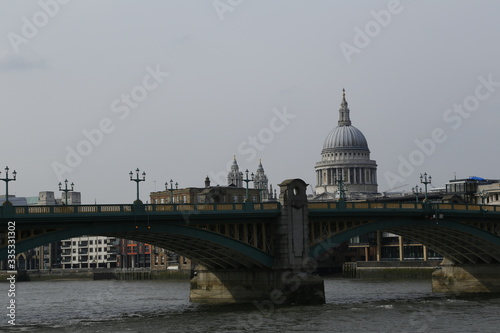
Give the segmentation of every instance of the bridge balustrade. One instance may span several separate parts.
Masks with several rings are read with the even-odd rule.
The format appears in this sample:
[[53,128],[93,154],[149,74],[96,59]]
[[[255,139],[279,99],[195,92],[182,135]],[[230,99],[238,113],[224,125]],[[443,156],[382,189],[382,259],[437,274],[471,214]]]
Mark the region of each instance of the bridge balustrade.
[[223,204],[217,203],[219,204],[156,204],[146,205],[146,211],[151,212],[159,212],[190,211],[226,211],[243,210],[243,204],[237,203],[233,203]]
[[308,204],[308,209],[314,210],[315,209],[371,209],[421,209],[424,205],[421,203],[403,203],[399,202],[393,203],[364,202],[347,202],[342,205],[341,203],[337,202],[324,202],[320,203],[312,202]]
[[[215,203],[213,204],[156,204],[146,205],[146,211],[151,212],[163,212],[186,211],[242,211],[245,209],[245,205],[241,203]],[[279,210],[281,205],[277,202],[273,202],[271,203],[257,203],[253,204],[253,210]]]
[[254,210],[276,210],[280,208],[279,205],[279,203],[275,202],[271,203],[258,203],[254,204]]
[[[308,209],[312,211],[317,210],[328,210],[345,209],[349,210],[364,209],[411,209],[416,210],[430,208],[437,210],[449,210],[483,212],[487,211],[494,212],[500,212],[500,206],[496,205],[459,204],[445,203],[440,203],[376,202],[308,202]],[[14,211],[16,215],[25,215],[29,214],[38,215],[46,214],[103,213],[118,213],[122,212],[129,213],[134,211],[134,205],[124,205],[116,204],[114,205],[89,205],[67,206],[15,206]],[[145,212],[175,212],[198,211],[243,211],[248,207],[242,203],[215,203],[213,204],[154,204],[144,205]],[[250,206],[254,210],[279,210],[281,206],[278,202],[270,202],[268,203],[255,203]],[[4,207],[0,207],[1,212]]]
[[443,210],[457,210],[478,211],[485,211],[500,212],[500,206],[490,205],[465,204],[444,204],[441,203],[437,204],[432,204],[434,209]]
[[338,202],[311,202],[307,204],[309,210],[326,209],[422,209],[430,207],[433,209],[444,210],[455,210],[478,211],[485,211],[500,212],[500,206],[492,205],[462,204],[425,203],[419,202],[420,203],[396,202],[346,202],[342,204]]
[[97,213],[98,211],[98,206],[79,206],[78,208],[78,212],[81,213]]
[[[38,214],[49,214],[98,213],[108,213],[133,212],[133,205],[118,205],[89,205],[67,206],[15,206],[15,215]],[[159,204],[145,205],[145,211],[150,212],[201,211],[240,211],[244,210],[244,205],[240,203],[226,203],[222,204]],[[254,209],[259,210],[275,210],[279,209],[279,203],[259,204],[254,204]]]

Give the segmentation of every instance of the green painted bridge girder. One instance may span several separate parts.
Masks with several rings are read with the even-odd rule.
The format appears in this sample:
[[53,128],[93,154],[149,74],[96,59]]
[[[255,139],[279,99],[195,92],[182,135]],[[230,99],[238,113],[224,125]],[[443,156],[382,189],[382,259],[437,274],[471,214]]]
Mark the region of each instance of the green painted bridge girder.
[[[189,224],[247,223],[258,222],[270,223],[281,214],[281,207],[278,203],[246,205],[248,204],[234,204],[188,205],[177,204],[171,205],[115,205],[0,207],[0,224],[4,225],[8,221],[16,221],[19,230],[26,228],[52,229],[67,228],[53,233],[47,239],[41,238],[37,241],[34,239],[17,242],[17,253],[54,241],[84,235],[98,235],[103,232],[107,235],[132,235],[132,229],[136,232],[135,226],[154,225],[154,230],[143,230],[155,234],[163,232],[170,235],[176,235],[194,240],[198,239],[247,256],[254,256],[256,264],[270,267],[274,259],[269,255],[251,246],[225,236],[189,227]],[[348,206],[339,206],[335,203],[322,203],[314,205],[327,205],[328,209],[309,208],[309,221],[322,220],[345,220],[349,221],[370,220],[371,222],[351,229],[312,245],[310,252],[312,257],[320,255],[333,246],[356,236],[372,231],[394,228],[433,226],[432,215],[444,215],[446,220],[439,220],[439,227],[458,231],[475,236],[496,246],[500,245],[498,236],[459,222],[463,220],[478,220],[486,222],[500,222],[500,207],[472,205],[428,204],[413,204],[347,203]],[[0,250],[3,259],[6,252],[5,248]],[[203,234],[197,234],[194,230],[199,230]],[[438,209],[443,207],[459,209]],[[123,238],[134,239],[129,237],[119,237]]]
[[[461,232],[465,234],[477,237],[484,241],[494,245],[500,247],[500,237],[494,235],[486,231],[476,228],[472,226],[454,221],[430,219],[398,219],[384,220],[385,219],[377,220],[355,227],[349,229],[327,238],[316,243],[311,246],[309,254],[310,257],[316,259],[320,258],[333,247],[337,246],[350,239],[357,236],[366,234],[370,232],[390,230],[396,228],[408,228],[417,227],[442,228]],[[428,244],[431,248],[433,244]]]
[[[16,252],[20,253],[39,246],[61,240],[86,235],[101,236],[109,236],[134,240],[143,241],[145,233],[151,236],[164,235],[169,235],[173,237],[183,237],[190,240],[196,244],[203,244],[204,247],[219,251],[222,249],[229,254],[239,254],[241,260],[245,260],[253,264],[258,267],[271,267],[274,262],[274,258],[270,255],[254,247],[226,236],[185,225],[176,225],[156,223],[152,223],[148,225],[142,222],[137,223],[131,221],[119,223],[93,223],[89,225],[74,225],[65,229],[57,230],[39,235],[39,236],[20,241],[16,243]],[[0,250],[0,259],[7,259],[7,248],[5,247]],[[157,244],[168,249],[168,245],[162,244]],[[203,258],[191,258],[196,259],[203,261]],[[148,244],[156,245],[153,241]],[[179,254],[183,254],[181,249]],[[211,266],[207,262],[206,266]]]

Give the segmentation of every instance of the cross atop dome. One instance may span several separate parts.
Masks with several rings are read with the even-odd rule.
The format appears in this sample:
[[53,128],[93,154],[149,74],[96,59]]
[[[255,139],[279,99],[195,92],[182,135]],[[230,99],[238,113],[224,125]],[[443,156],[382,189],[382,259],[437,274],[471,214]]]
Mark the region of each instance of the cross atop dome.
[[338,125],[341,126],[351,126],[350,113],[350,111],[348,107],[348,104],[345,98],[345,89],[342,89],[343,92],[343,96],[340,109],[339,110],[339,118]]

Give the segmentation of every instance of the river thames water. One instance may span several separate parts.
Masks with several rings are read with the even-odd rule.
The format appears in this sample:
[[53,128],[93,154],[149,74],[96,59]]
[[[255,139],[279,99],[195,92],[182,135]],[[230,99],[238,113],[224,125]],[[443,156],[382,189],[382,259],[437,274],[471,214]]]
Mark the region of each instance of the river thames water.
[[316,306],[292,306],[275,309],[253,305],[243,306],[204,306],[188,303],[189,281],[115,281],[73,281],[19,282],[16,286],[16,327],[7,324],[8,284],[0,283],[1,296],[4,312],[0,331],[17,332],[184,332],[468,332],[500,332],[500,295],[454,295],[432,294],[430,281],[382,281],[336,278],[325,278],[326,305]]

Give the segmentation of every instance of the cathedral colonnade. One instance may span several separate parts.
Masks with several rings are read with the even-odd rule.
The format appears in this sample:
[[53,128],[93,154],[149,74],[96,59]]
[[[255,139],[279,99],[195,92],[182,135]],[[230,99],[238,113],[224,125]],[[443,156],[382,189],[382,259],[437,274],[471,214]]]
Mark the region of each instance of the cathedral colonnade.
[[350,184],[377,184],[377,169],[372,167],[355,166],[353,167],[335,167],[319,169],[316,170],[316,183],[320,185],[337,185],[337,180],[342,179],[345,183]]

